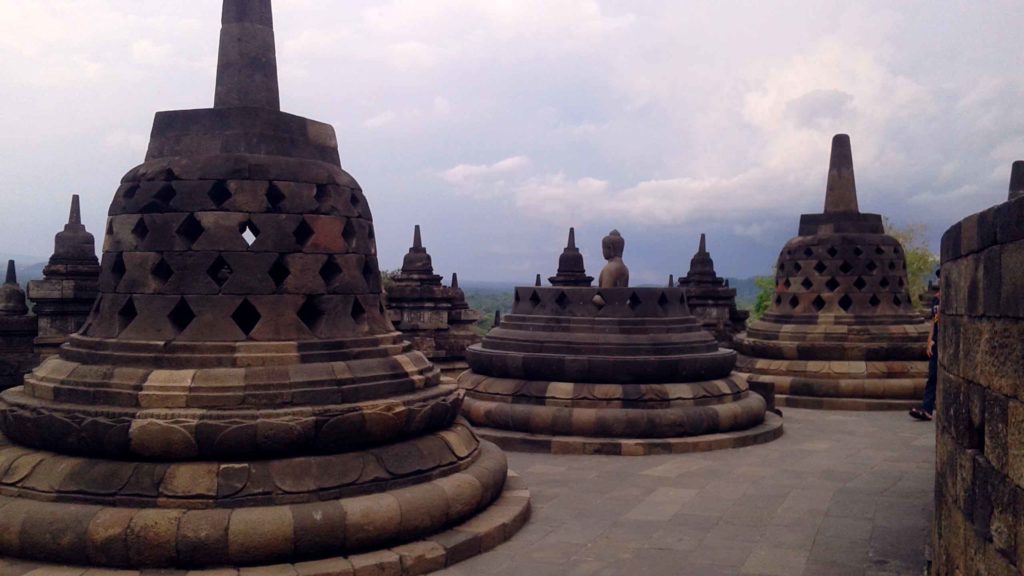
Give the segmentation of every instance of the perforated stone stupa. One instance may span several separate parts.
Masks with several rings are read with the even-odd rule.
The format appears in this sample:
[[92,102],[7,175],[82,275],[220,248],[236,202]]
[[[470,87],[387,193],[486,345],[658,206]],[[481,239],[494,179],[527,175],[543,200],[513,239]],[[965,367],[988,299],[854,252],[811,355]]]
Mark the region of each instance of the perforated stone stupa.
[[[110,206],[97,306],[80,332],[17,387],[0,395],[0,427],[7,439],[0,446],[0,572],[15,574],[83,573],[87,567],[222,574],[221,567],[265,566],[258,574],[424,573],[495,546],[522,525],[528,510],[528,494],[509,480],[504,454],[492,444],[481,442],[458,416],[462,394],[389,323],[383,306],[372,219],[363,190],[340,166],[334,130],[328,125],[279,112],[270,0],[225,0],[215,108],[157,113],[145,162],[127,173]],[[56,564],[78,566],[59,573]]]
[[711,256],[707,249],[706,236],[702,232],[698,250],[691,260],[690,268],[686,276],[679,279],[679,286],[686,290],[691,311],[700,320],[703,327],[712,333],[721,345],[731,348],[734,337],[744,330],[750,312],[738,310],[736,303],[736,290],[729,287],[727,281],[717,276]]
[[468,358],[471,370],[459,377],[459,385],[468,391],[463,412],[483,436],[508,449],[565,453],[597,453],[635,455],[706,450],[767,442],[782,433],[781,418],[766,412],[766,400],[748,389],[746,378],[732,371],[737,353],[722,349],[687,309],[683,288],[629,288],[626,266],[621,262],[623,239],[616,232],[605,239],[604,246],[609,265],[601,273],[601,287],[578,286],[516,287],[513,309],[480,343],[469,347]]
[[43,270],[44,278],[28,282],[27,291],[39,323],[39,333],[35,342],[37,351],[43,358],[55,354],[70,334],[78,331],[84,324],[99,294],[100,265],[95,252],[95,239],[82,224],[79,197],[73,194],[68,222],[55,237],[53,254]]
[[7,266],[5,281],[0,287],[0,390],[22,385],[23,375],[34,367],[38,360],[34,350],[34,339],[37,333],[37,318],[29,313],[25,293],[20,287],[17,281],[15,262],[10,259]]
[[885,233],[881,215],[859,212],[849,136],[839,134],[833,139],[824,213],[801,215],[799,234],[782,248],[776,270],[776,295],[768,311],[735,340],[735,347],[740,353],[737,370],[751,375],[751,382],[773,383],[779,405],[812,408],[857,409],[902,409],[916,405],[923,393],[927,371],[925,344],[930,325],[915,311],[908,292],[906,262],[900,242]]
[[442,285],[442,276],[434,274],[432,259],[422,243],[420,225],[415,226],[413,245],[404,259],[402,268],[387,291],[387,308],[390,319],[409,341],[446,375],[456,376],[468,367],[465,357],[467,347],[481,340],[473,328],[480,319],[480,313],[469,308],[462,290],[458,284],[458,276],[453,273],[451,287]]

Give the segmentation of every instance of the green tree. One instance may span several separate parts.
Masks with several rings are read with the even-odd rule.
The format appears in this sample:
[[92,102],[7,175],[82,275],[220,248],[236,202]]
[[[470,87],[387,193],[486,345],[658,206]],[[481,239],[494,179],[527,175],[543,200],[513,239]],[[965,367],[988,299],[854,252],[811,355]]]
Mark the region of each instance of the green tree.
[[751,320],[759,320],[770,307],[772,302],[776,294],[776,282],[774,272],[772,276],[760,276],[755,278],[755,284],[759,289],[754,306],[751,312]]
[[886,233],[897,239],[903,247],[907,266],[908,290],[915,307],[920,307],[920,296],[927,290],[928,280],[933,277],[934,272],[939,263],[939,257],[931,251],[927,244],[927,227],[923,224],[910,224],[903,227],[897,227],[887,217],[884,221]]

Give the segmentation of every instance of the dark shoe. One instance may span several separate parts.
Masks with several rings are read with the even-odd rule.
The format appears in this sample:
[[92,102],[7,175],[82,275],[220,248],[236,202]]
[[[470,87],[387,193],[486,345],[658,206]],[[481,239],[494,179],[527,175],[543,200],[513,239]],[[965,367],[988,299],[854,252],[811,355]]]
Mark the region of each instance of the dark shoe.
[[914,408],[909,411],[909,415],[914,418],[918,420],[925,421],[932,421],[933,417],[932,413],[926,411],[920,408]]

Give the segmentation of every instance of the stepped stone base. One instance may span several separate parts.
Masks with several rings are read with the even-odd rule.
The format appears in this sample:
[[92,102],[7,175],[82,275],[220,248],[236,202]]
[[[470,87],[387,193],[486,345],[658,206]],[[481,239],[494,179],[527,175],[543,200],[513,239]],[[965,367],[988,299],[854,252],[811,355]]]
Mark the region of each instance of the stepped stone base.
[[368,553],[300,563],[236,568],[222,568],[182,571],[160,569],[120,570],[49,564],[0,557],[0,574],[7,576],[75,575],[106,576],[164,576],[175,574],[194,576],[357,576],[368,575],[413,576],[436,571],[492,549],[511,538],[525,523],[530,515],[530,494],[520,476],[510,470],[499,498],[485,510],[463,523],[425,539],[406,544]]
[[775,414],[767,413],[762,424],[745,430],[725,433],[709,434],[691,437],[638,439],[602,438],[575,436],[556,436],[524,433],[490,428],[474,427],[475,431],[480,438],[496,444],[504,450],[510,451],[561,454],[587,454],[637,456],[675,454],[738,448],[771,442],[783,435],[783,419]]
[[898,400],[851,398],[819,398],[799,396],[776,395],[776,406],[781,407],[827,410],[866,411],[906,411],[914,407],[919,406],[921,402],[917,400]]

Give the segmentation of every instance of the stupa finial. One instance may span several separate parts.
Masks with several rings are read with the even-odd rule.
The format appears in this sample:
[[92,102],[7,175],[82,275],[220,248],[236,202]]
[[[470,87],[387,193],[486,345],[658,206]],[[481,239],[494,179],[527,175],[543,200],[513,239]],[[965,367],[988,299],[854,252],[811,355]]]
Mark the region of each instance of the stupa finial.
[[675,282],[673,274],[669,274],[668,287],[674,287]]
[[1018,198],[1024,197],[1024,161],[1019,160],[1012,163],[1011,175],[1009,189],[1009,200],[1014,200]]
[[541,274],[537,274],[535,280],[535,286],[538,287],[542,286]]
[[5,284],[17,284],[17,279],[15,261],[12,259],[8,261],[5,280]]
[[280,103],[271,0],[224,0],[214,108],[251,107],[280,110]]
[[572,249],[576,249],[575,236],[575,232],[573,227],[570,227],[567,245],[567,248]]
[[828,177],[824,212],[827,214],[832,213],[859,213],[851,145],[849,136],[845,134],[838,134],[833,137]]
[[701,233],[700,237],[698,253],[707,253],[706,244],[706,233]]
[[72,201],[70,209],[68,224],[77,225],[81,224],[80,198],[78,194],[74,194],[72,197]]
[[423,249],[422,243],[420,225],[415,225],[414,231],[413,248],[416,249]]
[[453,289],[457,289],[459,288],[459,284],[458,277],[457,273],[453,272],[452,276],[451,285],[450,287]]

